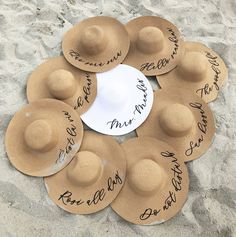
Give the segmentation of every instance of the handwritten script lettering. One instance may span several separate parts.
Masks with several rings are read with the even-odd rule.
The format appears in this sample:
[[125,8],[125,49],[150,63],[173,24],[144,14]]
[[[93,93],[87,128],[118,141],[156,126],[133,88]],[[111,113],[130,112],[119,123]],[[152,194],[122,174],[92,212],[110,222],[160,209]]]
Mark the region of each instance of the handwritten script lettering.
[[116,170],[115,177],[113,180],[111,176],[110,178],[109,176],[108,181],[107,183],[108,183],[107,189],[108,191],[112,191],[114,190],[116,185],[121,184],[122,184],[122,180],[120,176],[119,177],[119,172],[117,171]]
[[199,110],[201,117],[201,121],[198,121],[197,124],[198,129],[200,130],[202,134],[200,135],[196,141],[190,141],[188,150],[187,148],[186,150],[185,153],[186,156],[191,156],[193,153],[195,149],[195,148],[199,148],[204,140],[204,134],[208,133],[207,132],[207,117],[205,113],[205,112],[202,107],[203,107],[201,103],[197,102],[193,103],[188,104],[195,109]]
[[110,124],[110,129],[117,128],[121,128],[126,127],[132,124],[132,123],[135,119],[133,118],[131,119],[127,120],[129,121],[120,122],[116,119],[111,120],[113,121],[108,121],[107,124]]
[[135,109],[133,113],[135,116],[136,111],[137,112],[140,114],[142,113],[142,109],[143,111],[147,104],[147,88],[144,83],[143,80],[138,79],[138,82],[141,83],[135,86],[139,89],[139,90],[143,92],[143,100],[141,104],[139,104],[135,105]]
[[120,128],[127,127],[131,125],[135,119],[136,114],[142,114],[142,111],[146,108],[147,104],[148,96],[147,92],[147,88],[144,83],[144,81],[138,78],[137,79],[138,83],[136,86],[136,87],[143,95],[142,101],[140,104],[136,104],[134,107],[134,111],[133,112],[134,116],[126,121],[121,122],[116,119],[116,118],[111,121],[109,121],[108,120],[107,125],[111,125],[108,127],[111,129],[116,128]]
[[91,200],[87,200],[87,203],[89,206],[93,204],[96,205],[98,202],[103,200],[106,194],[105,190],[103,189],[99,190],[97,190],[94,195],[92,199]]
[[67,140],[66,146],[63,148],[59,150],[59,156],[56,162],[58,163],[62,163],[66,158],[67,155],[72,151],[73,147],[75,144],[74,137],[78,136],[77,135],[77,129],[75,125],[74,124],[74,120],[73,120],[71,115],[66,111],[62,111],[66,119],[70,122],[70,126],[66,128],[66,131],[68,135]]
[[171,204],[176,202],[176,196],[174,192],[170,191],[169,190],[169,195],[166,199],[163,207],[163,210],[168,210],[170,206],[171,207],[173,205]]
[[91,93],[91,89],[92,81],[90,77],[90,74],[86,72],[86,75],[87,85],[83,86],[83,90],[84,96],[79,96],[77,99],[77,105],[73,107],[75,108],[73,109],[77,109],[83,106],[85,100],[88,104],[89,102],[90,104],[89,97]]
[[69,121],[70,122],[72,123],[74,121],[69,113],[70,112],[65,111],[61,111],[65,114],[64,115]]
[[169,209],[173,204],[177,202],[177,200],[176,193],[181,191],[182,189],[182,172],[180,164],[179,165],[178,160],[173,152],[165,151],[160,153],[162,154],[161,155],[166,158],[170,158],[173,165],[171,169],[173,175],[171,181],[172,186],[173,190],[169,190],[167,198],[164,201],[162,208],[158,209],[147,208],[143,213],[139,216],[140,220],[145,220],[152,216],[157,216],[161,211],[165,211]]
[[177,55],[179,47],[179,42],[178,38],[173,30],[174,29],[168,28],[167,29],[171,34],[172,35],[168,38],[169,40],[170,41],[174,43],[174,48],[172,52],[171,57],[173,60],[175,57],[175,55]]
[[104,67],[102,66],[107,65],[117,60],[118,60],[118,58],[122,56],[122,53],[120,49],[111,59],[109,59],[105,62],[99,62],[93,63],[95,62],[90,62],[85,59],[77,52],[73,50],[70,50],[69,54],[74,60],[84,63],[86,65],[92,66],[95,67]]
[[92,197],[86,200],[86,201],[80,198],[77,199],[73,197],[72,198],[73,194],[72,192],[67,190],[67,191],[60,195],[59,196],[58,200],[62,202],[65,205],[78,206],[83,204],[88,206],[88,207],[92,205],[96,205],[101,202],[103,201],[107,194],[107,192],[113,192],[117,186],[122,185],[123,183],[122,177],[119,175],[119,171],[117,170],[114,174],[113,178],[112,176],[108,177],[107,182],[107,186],[103,188],[96,190]]
[[149,71],[159,69],[159,70],[165,67],[169,64],[170,61],[175,59],[175,57],[178,53],[179,49],[179,40],[175,32],[171,28],[167,28],[167,30],[170,34],[170,37],[169,35],[168,39],[172,44],[173,42],[174,47],[172,52],[170,56],[171,57],[166,58],[162,58],[157,61],[159,62],[147,62],[142,64],[140,68],[140,71],[145,71],[143,70]]
[[140,220],[145,220],[149,218],[149,217],[153,215],[153,216],[157,216],[158,214],[161,210],[162,209],[156,210],[157,209],[152,210],[151,208],[148,208],[144,211],[145,212],[140,215]]
[[80,198],[80,200],[76,200],[71,198],[72,194],[71,192],[67,191],[61,195],[60,196],[58,199],[59,200],[61,200],[64,205],[76,205],[78,206],[84,203],[84,200],[83,202]]
[[218,80],[219,82],[219,76],[221,73],[219,66],[220,66],[218,62],[217,61],[217,56],[213,56],[211,53],[206,51],[205,53],[209,63],[210,63],[211,67],[211,70],[213,70],[214,74],[213,82],[210,86],[207,82],[204,86],[204,87],[198,89],[196,92],[202,98],[207,95],[209,95],[212,91],[216,90],[217,92],[219,89]]
[[167,58],[164,58],[160,59],[157,63],[151,62],[143,63],[140,68],[140,71],[145,71],[143,70],[149,71],[157,69],[161,69],[167,65],[169,63],[170,59]]
[[163,157],[172,158],[172,162],[174,165],[175,166],[170,169],[174,172],[173,173],[172,184],[175,189],[175,191],[180,191],[181,189],[182,178],[181,176],[182,172],[180,168],[180,164],[177,161],[177,157],[176,159],[175,154],[167,151],[165,152],[161,152],[161,154]]

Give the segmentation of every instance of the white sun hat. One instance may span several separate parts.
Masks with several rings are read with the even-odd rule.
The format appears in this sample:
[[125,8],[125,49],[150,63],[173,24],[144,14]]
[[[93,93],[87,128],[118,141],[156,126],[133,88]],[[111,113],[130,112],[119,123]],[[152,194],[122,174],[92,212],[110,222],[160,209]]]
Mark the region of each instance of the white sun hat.
[[98,132],[109,135],[121,135],[126,134],[134,130],[144,122],[151,110],[153,102],[153,90],[147,78],[137,69],[127,65],[122,64],[109,71],[102,73],[97,73],[97,96],[93,104],[88,111],[81,116],[81,118],[86,125]]

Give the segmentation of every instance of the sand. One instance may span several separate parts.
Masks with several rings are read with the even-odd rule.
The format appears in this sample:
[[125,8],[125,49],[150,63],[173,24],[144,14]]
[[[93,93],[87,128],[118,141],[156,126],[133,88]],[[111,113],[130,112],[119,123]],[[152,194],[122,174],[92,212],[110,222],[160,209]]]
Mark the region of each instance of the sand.
[[[176,236],[205,236],[236,236],[236,213],[235,209],[236,187],[236,170],[235,166],[236,150],[236,0],[198,0],[144,0],[140,1],[130,0],[121,0],[117,1],[105,0],[96,1],[56,0],[0,0],[0,161],[0,236],[40,236],[44,237],[77,236],[87,237],[98,236],[161,236],[165,237]],[[138,16],[145,15],[157,15],[165,18],[175,23],[183,34],[186,40],[193,40],[203,42],[220,54],[229,68],[229,81],[220,93],[218,99],[210,104],[215,116],[217,130],[213,145],[201,158],[188,164],[190,175],[190,191],[188,200],[182,210],[176,217],[161,225],[143,227],[130,224],[119,217],[109,208],[95,214],[86,216],[78,216],[72,215],[60,209],[49,199],[44,186],[43,179],[28,177],[15,170],[8,161],[4,146],[4,137],[7,125],[15,112],[27,103],[25,92],[27,78],[35,67],[49,57],[61,55],[61,40],[63,35],[72,25],[85,18],[97,15],[107,15],[115,17],[124,23]],[[134,133],[120,138],[120,142],[134,135]],[[152,83],[155,89],[157,86],[153,79]]]

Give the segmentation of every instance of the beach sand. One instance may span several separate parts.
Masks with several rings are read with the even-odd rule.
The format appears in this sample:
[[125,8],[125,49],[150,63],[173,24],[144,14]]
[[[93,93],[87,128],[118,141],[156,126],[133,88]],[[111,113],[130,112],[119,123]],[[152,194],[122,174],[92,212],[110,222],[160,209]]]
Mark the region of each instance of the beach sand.
[[[236,0],[181,0],[144,0],[140,1],[130,0],[111,1],[111,0],[90,1],[62,0],[0,0],[0,236],[38,236],[42,237],[79,236],[83,237],[142,236],[159,236],[163,237],[178,236],[228,237],[236,235],[236,212],[235,208],[236,190],[236,170],[235,166],[236,152]],[[125,221],[115,214],[110,207],[96,214],[76,216],[59,209],[49,198],[45,189],[43,179],[25,176],[12,167],[7,157],[4,146],[4,137],[7,126],[14,113],[27,103],[25,90],[27,78],[37,65],[41,64],[46,58],[61,55],[61,42],[63,34],[76,23],[83,19],[99,15],[106,15],[114,17],[124,23],[136,17],[143,15],[151,15],[164,17],[177,25],[186,40],[199,41],[214,49],[224,60],[229,69],[229,78],[228,82],[221,91],[217,100],[211,103],[210,106],[214,113],[217,130],[213,144],[207,152],[198,160],[188,163],[190,178],[190,190],[188,199],[180,214],[163,224],[154,226],[136,226]],[[131,134],[120,138],[121,142],[135,134]],[[153,80],[152,84],[157,87]]]

